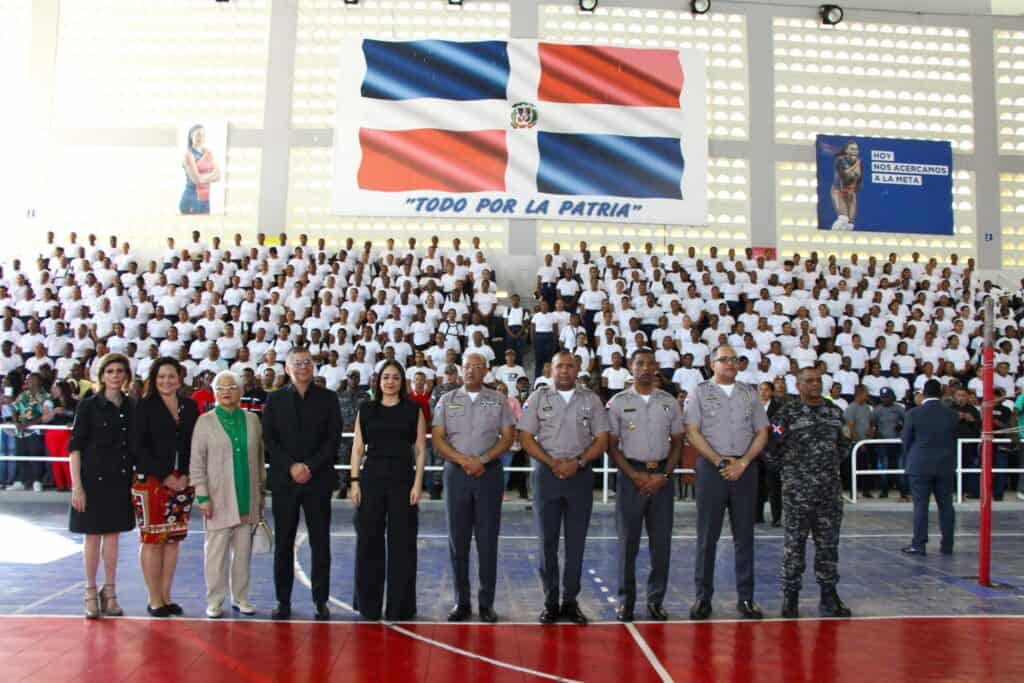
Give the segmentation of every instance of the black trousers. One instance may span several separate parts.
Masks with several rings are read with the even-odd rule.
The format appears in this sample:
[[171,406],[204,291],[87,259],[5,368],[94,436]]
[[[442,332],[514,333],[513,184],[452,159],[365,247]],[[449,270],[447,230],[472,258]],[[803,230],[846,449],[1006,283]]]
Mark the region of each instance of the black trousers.
[[418,507],[410,505],[409,498],[415,475],[411,460],[404,457],[392,457],[369,455],[360,472],[361,501],[354,514],[354,523],[357,534],[353,607],[368,619],[379,620],[383,611],[389,621],[409,620],[416,614],[416,594]]
[[[667,590],[671,550],[671,541],[674,518],[673,483],[669,481],[653,495],[641,494],[631,479],[623,475],[618,481],[615,509],[615,515],[618,540],[618,596],[620,603],[631,607],[635,605],[637,592],[636,581],[636,561],[645,525],[647,530],[651,569],[648,578],[646,596],[647,603],[661,605]],[[633,466],[643,468],[643,464],[630,461]],[[662,467],[654,471],[660,474],[665,466],[663,461]]]
[[559,546],[563,526],[565,534],[565,564],[562,575],[561,598],[567,603],[575,602],[580,591],[582,568],[586,538],[593,506],[593,472],[589,466],[567,480],[558,479],[545,464],[535,463],[533,474],[533,499],[534,515],[540,538],[541,562],[539,570],[545,594],[545,606],[556,609],[559,605]]
[[552,332],[539,332],[534,335],[534,345],[533,350],[535,358],[535,371],[534,375],[535,379],[543,375],[543,366],[552,359],[557,349],[557,343]]
[[781,474],[777,468],[772,467],[762,458],[758,458],[755,465],[758,467],[759,479],[758,501],[756,511],[758,522],[764,522],[764,507],[767,502],[770,506],[771,518],[773,523],[780,522],[782,514]]
[[485,465],[484,475],[478,479],[471,477],[451,461],[444,464],[445,506],[449,538],[449,546],[457,604],[466,607],[471,606],[470,571],[470,554],[471,542],[475,535],[478,558],[479,586],[478,601],[480,608],[493,608],[496,589],[498,549],[504,482],[501,460],[495,460]]
[[299,521],[300,511],[304,514],[311,552],[311,582],[313,601],[317,604],[327,602],[329,595],[330,563],[331,487],[318,485],[315,489],[286,490],[273,492],[272,503],[275,531],[274,570],[275,596],[279,603],[290,604],[294,579],[294,547]]
[[756,472],[749,467],[737,481],[726,481],[716,468],[703,458],[699,458],[696,468],[697,546],[695,562],[695,578],[696,598],[711,601],[714,591],[714,577],[717,545],[721,532],[725,513],[728,508],[734,545],[736,585],[739,600],[754,600],[754,528],[758,481]]
[[922,549],[926,547],[928,540],[929,500],[934,495],[938,510],[941,535],[941,548],[951,551],[954,543],[955,513],[953,503],[955,488],[955,476],[934,476],[908,475],[914,510],[912,546]]

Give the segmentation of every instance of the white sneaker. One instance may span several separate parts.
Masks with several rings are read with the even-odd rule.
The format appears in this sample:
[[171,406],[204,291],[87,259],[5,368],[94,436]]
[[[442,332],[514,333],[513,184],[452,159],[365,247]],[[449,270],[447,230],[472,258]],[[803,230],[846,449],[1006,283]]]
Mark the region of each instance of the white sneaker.
[[36,492],[42,492],[43,490],[43,486],[42,482],[38,481],[37,481],[33,483],[33,491]]
[[1017,494],[1017,498],[1020,500],[1024,500],[1024,491],[1018,491]]
[[25,491],[26,487],[24,483],[19,481],[12,484],[7,490],[14,491]]
[[241,614],[247,616],[252,616],[257,612],[248,601],[232,602],[232,609],[239,612]]
[[208,606],[206,610],[206,616],[211,619],[217,619],[223,617],[223,610],[221,606]]

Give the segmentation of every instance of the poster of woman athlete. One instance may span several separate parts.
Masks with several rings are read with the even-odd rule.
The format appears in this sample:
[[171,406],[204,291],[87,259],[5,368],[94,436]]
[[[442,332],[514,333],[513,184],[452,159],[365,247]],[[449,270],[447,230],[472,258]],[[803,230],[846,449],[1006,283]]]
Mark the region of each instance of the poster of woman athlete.
[[224,180],[226,173],[227,122],[201,119],[179,128],[176,157],[183,174],[183,187],[179,186],[178,203],[179,212],[183,215],[224,214]]
[[953,165],[952,148],[950,142],[847,136],[818,135],[816,141],[818,230],[953,235]]
[[863,178],[863,168],[859,153],[859,147],[856,141],[850,140],[835,154],[834,173],[831,192],[832,204],[837,216],[831,227],[832,231],[854,230],[857,210],[857,193],[861,190]]

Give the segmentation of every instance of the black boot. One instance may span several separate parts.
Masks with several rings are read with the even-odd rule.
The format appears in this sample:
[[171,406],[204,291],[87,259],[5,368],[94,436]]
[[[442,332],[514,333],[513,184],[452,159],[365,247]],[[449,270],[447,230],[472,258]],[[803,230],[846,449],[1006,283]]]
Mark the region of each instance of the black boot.
[[849,618],[852,614],[849,608],[842,602],[837,593],[836,588],[822,588],[821,593],[821,600],[819,606],[819,615],[823,617],[828,617]]
[[782,618],[791,619],[799,618],[799,593],[796,591],[785,591],[781,611]]

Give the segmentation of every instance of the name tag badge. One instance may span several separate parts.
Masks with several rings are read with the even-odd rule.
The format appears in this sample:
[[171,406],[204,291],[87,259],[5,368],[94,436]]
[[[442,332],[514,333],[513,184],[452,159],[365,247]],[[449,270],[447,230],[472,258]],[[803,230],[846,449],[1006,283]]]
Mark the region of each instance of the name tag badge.
[[625,413],[635,413],[637,409],[633,408],[624,408],[623,411]]
[[541,411],[546,414],[550,414],[554,411],[554,407],[550,405],[546,405],[541,407]]

